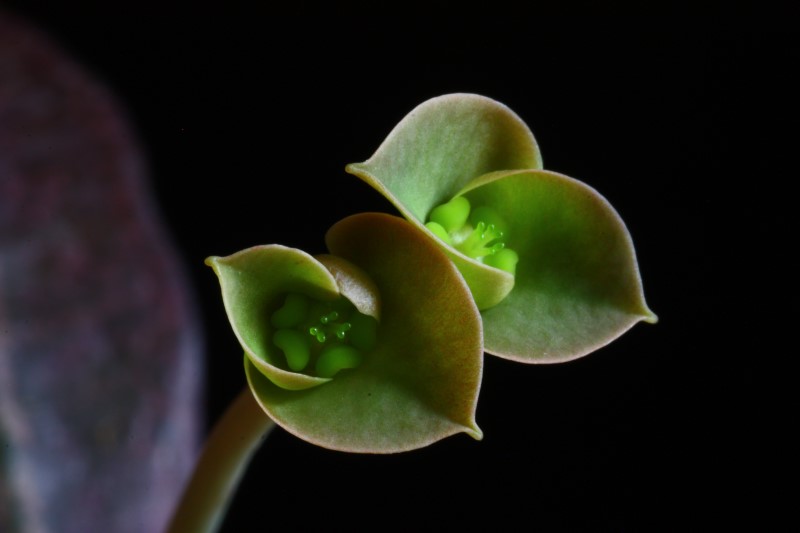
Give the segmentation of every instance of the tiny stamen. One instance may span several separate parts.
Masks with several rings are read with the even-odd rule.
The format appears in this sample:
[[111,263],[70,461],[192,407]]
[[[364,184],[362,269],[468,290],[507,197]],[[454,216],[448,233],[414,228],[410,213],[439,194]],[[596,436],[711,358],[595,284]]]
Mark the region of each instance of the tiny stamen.
[[447,245],[452,246],[467,256],[495,268],[514,274],[518,257],[514,251],[505,247],[505,242],[507,225],[502,216],[489,206],[483,205],[472,209],[467,199],[463,197],[455,197],[451,201],[434,208],[430,213],[426,227]]
[[[315,301],[304,295],[297,295],[290,293],[286,297],[281,307],[270,315],[272,344],[285,360],[285,368],[294,372],[304,372],[321,377],[330,377],[342,370],[356,367],[361,364],[364,354],[373,349],[376,341],[377,322],[373,317],[361,314],[350,301],[344,298],[330,302]],[[281,362],[279,358],[272,358],[270,362]]]
[[309,334],[316,337],[317,341],[323,344],[326,340],[326,335],[322,328],[315,327],[311,327],[309,330]]
[[342,340],[346,337],[346,332],[350,330],[352,326],[349,322],[345,322],[345,323],[338,325],[334,330],[336,337]]
[[500,250],[504,249],[505,245],[503,242],[497,242],[489,248],[489,254],[487,255],[493,255],[500,251]]
[[323,316],[319,319],[322,324],[327,324],[330,322],[334,321],[339,317],[338,312],[334,311],[333,311],[328,314]]
[[487,224],[483,221],[479,221],[476,226],[466,239],[455,247],[470,257],[474,258],[478,258],[495,253],[504,247],[504,243],[500,242],[495,242],[503,236],[503,232],[498,230],[495,224]]

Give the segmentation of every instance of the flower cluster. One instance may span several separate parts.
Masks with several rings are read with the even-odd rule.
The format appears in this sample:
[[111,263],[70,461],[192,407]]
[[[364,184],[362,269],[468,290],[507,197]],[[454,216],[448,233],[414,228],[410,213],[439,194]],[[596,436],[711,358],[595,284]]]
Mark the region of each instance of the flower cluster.
[[346,170],[368,183],[395,205],[404,218],[375,213],[350,216],[331,227],[325,238],[330,254],[315,256],[278,245],[257,246],[224,258],[212,257],[206,261],[219,276],[227,315],[245,352],[245,369],[251,389],[264,411],[288,431],[321,446],[346,451],[386,453],[414,449],[461,431],[481,439],[475,416],[484,352],[527,363],[561,362],[580,357],[615,339],[640,320],[655,322],[656,318],[645,304],[632,241],[624,224],[611,205],[590,186],[543,168],[535,138],[522,120],[504,105],[479,95],[457,94],[430,99],[405,116],[368,161],[349,165]]

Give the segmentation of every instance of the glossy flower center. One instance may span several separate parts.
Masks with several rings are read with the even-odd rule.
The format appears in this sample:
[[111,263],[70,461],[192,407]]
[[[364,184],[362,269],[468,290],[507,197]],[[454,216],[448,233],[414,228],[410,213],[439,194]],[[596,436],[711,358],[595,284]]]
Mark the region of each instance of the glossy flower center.
[[517,253],[506,247],[507,224],[495,210],[487,206],[482,206],[472,209],[468,199],[459,195],[446,203],[436,207],[431,211],[426,227],[444,242],[471,258],[514,275],[518,259]]
[[363,362],[363,354],[374,347],[378,322],[373,317],[360,313],[348,299],[342,297],[332,302],[321,302],[299,293],[288,293],[285,298],[283,305],[270,315],[270,322],[273,328],[272,342],[284,355],[289,370],[327,378],[332,377],[341,370],[355,368]]

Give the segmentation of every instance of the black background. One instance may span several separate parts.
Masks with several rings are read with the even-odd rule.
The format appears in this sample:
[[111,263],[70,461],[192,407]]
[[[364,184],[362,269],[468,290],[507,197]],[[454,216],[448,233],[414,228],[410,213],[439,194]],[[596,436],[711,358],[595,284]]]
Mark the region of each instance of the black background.
[[794,94],[788,83],[800,57],[794,35],[784,28],[704,22],[693,25],[636,20],[486,20],[478,26],[457,22],[400,24],[360,18],[275,18],[262,13],[121,13],[104,17],[29,7],[20,11],[44,28],[111,88],[128,112],[149,161],[157,199],[195,288],[207,345],[207,420],[210,425],[244,385],[240,349],[227,323],[214,274],[202,263],[207,255],[226,255],[254,244],[279,243],[316,253],[324,250],[324,231],[340,218],[359,211],[394,211],[382,197],[342,170],[346,163],[366,160],[392,128],[411,108],[431,97],[452,92],[476,92],[504,102],[531,126],[547,167],[585,181],[607,197],[627,223],[636,247],[648,303],[662,320],[655,326],[640,324],[612,344],[579,361],[553,366],[524,366],[487,356],[477,419],[486,436],[480,443],[460,434],[415,452],[392,456],[357,456],[315,448],[278,429],[255,458],[225,522],[225,532],[285,527],[384,528],[457,527],[480,524],[557,531],[703,530],[721,520],[760,523],[772,513],[758,504],[779,436],[767,417],[779,388],[770,384],[786,351],[778,338],[781,301],[788,298],[788,221],[794,199],[786,187],[793,173],[778,161],[794,144],[781,127],[796,127],[788,108]]

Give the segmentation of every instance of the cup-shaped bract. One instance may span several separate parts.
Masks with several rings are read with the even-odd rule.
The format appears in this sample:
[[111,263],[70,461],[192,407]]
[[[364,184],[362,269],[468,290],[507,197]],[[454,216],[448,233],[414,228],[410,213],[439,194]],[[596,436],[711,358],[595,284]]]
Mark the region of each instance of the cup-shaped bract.
[[[491,99],[473,94],[453,94],[432,99],[418,106],[398,124],[368,161],[348,165],[347,170],[380,191],[405,217],[445,251],[464,276],[481,311],[487,352],[512,360],[535,363],[561,362],[580,357],[612,341],[640,320],[653,322],[657,319],[645,304],[639,271],[630,234],[614,208],[594,189],[572,178],[543,169],[538,147],[527,125],[507,107]],[[437,218],[439,206],[447,205],[455,198],[466,198],[457,205],[463,211],[442,219],[445,226],[453,219],[454,239],[471,231],[487,241],[473,256],[453,244],[442,225],[430,224],[431,215]],[[498,252],[507,246],[511,260],[496,261],[478,255]],[[502,221],[504,231],[483,235],[494,217]],[[468,218],[481,210],[487,224]],[[455,228],[464,220],[464,231]]]
[[[479,439],[483,436],[474,419],[482,371],[482,322],[466,283],[446,255],[425,235],[401,218],[378,214],[362,214],[342,220],[328,231],[329,255],[311,256],[299,250],[276,245],[257,246],[223,258],[213,257],[206,260],[219,276],[225,308],[234,331],[245,352],[245,368],[249,385],[259,404],[275,422],[300,438],[327,448],[351,452],[388,453],[416,449],[461,431]],[[354,308],[353,315],[378,322],[373,341],[359,345],[358,361],[334,373],[333,377],[317,375],[327,370],[309,363],[310,370],[292,371],[275,333],[287,330],[280,311],[290,305],[286,295],[298,295],[316,304],[337,306],[343,297]],[[341,323],[333,329],[345,336],[358,330],[355,320],[345,333]],[[336,319],[335,314],[323,314],[323,322]],[[297,316],[305,316],[305,311],[296,311]]]

